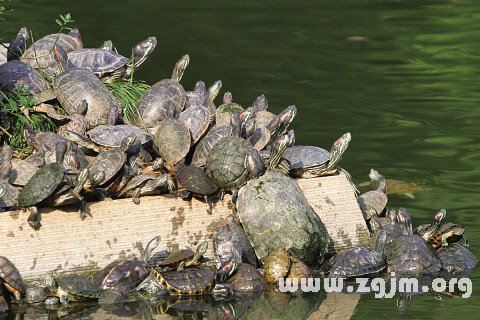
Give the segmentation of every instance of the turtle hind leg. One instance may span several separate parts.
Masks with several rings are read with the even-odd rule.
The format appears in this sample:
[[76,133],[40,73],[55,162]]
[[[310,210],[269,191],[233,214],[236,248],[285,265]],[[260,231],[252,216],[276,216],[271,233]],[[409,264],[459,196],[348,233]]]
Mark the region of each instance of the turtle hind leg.
[[27,220],[30,226],[35,230],[39,230],[42,225],[41,222],[41,215],[36,207],[30,207],[29,210],[30,210],[30,214]]

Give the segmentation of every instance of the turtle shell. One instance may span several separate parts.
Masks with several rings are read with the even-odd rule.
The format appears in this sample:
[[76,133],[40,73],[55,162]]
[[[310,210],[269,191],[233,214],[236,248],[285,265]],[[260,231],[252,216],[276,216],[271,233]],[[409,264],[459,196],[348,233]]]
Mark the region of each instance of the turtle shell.
[[184,123],[189,130],[191,134],[192,139],[192,143],[196,143],[206,132],[209,126],[209,119],[210,115],[208,109],[202,106],[197,106],[195,107],[191,107],[181,112],[178,119]]
[[26,287],[25,298],[26,302],[29,304],[35,304],[43,302],[47,298],[49,293],[47,288],[39,286],[33,285],[29,285]]
[[163,267],[176,267],[180,262],[188,260],[192,258],[195,254],[195,252],[189,249],[182,249],[169,254],[166,258],[166,259],[158,263],[158,266]]
[[152,128],[157,126],[163,120],[181,112],[183,110],[185,102],[185,91],[182,85],[179,83],[170,79],[164,79],[154,85],[142,95],[137,104],[137,109],[140,115],[138,120],[134,124],[140,127],[144,125],[148,128]]
[[271,138],[271,134],[269,130],[265,127],[257,127],[252,134],[249,139],[250,142],[257,151],[260,151],[266,147],[269,142]]
[[195,86],[194,90],[186,92],[186,97],[185,108],[187,109],[193,107],[204,107],[204,105],[206,94],[206,86],[204,82],[202,81],[198,81]]
[[205,165],[207,160],[207,157],[215,145],[224,138],[230,135],[231,131],[231,125],[224,125],[226,126],[216,127],[212,129],[200,140],[195,149],[192,159],[191,163],[196,166],[201,167]]
[[291,174],[296,177],[303,177],[310,172],[314,176],[316,171],[321,171],[326,165],[326,164],[330,158],[330,154],[327,150],[314,146],[294,146],[287,148],[283,154],[283,158],[287,160],[290,164]]
[[382,213],[385,208],[388,200],[387,196],[384,192],[377,190],[372,190],[362,194],[358,196],[357,200],[363,213],[365,218],[367,219],[371,218],[368,212],[367,208],[372,208],[378,215]]
[[399,274],[433,274],[440,271],[442,267],[441,261],[438,256],[422,237],[415,235],[407,235],[399,238],[393,243],[391,248],[387,254],[387,260],[390,270],[398,273]]
[[231,121],[231,117],[234,113],[244,111],[244,108],[238,104],[234,103],[224,103],[217,108],[215,118],[215,125],[216,127],[220,127],[224,125],[229,125]]
[[125,66],[130,60],[114,51],[105,49],[95,48],[89,48],[87,49],[80,49],[67,53],[68,61],[76,68],[89,70],[98,76],[101,77],[106,74],[111,73]]
[[290,268],[290,256],[284,245],[279,245],[277,250],[271,252],[266,258],[264,262],[265,278],[268,283],[277,283],[279,278],[284,278],[287,274]]
[[87,70],[79,69],[72,69],[55,77],[53,86],[57,99],[68,114],[76,113],[81,114],[85,114],[85,120],[88,127],[93,127],[104,124],[108,124],[109,118],[113,113],[117,118],[121,113],[121,105],[119,101],[94,74]]
[[50,86],[42,76],[41,74],[28,65],[17,60],[14,60],[0,65],[0,90],[7,92],[13,92],[17,88],[24,86],[28,87],[29,92],[33,94],[39,94],[48,90],[50,90]]
[[329,244],[329,237],[325,227],[319,217],[310,206],[298,184],[294,179],[279,172],[270,170],[257,179],[251,180],[240,189],[237,202],[238,215],[242,224],[259,259],[263,262],[271,251],[275,250],[280,243],[285,243],[287,249],[292,256],[300,259],[310,265],[316,262],[321,262]]
[[[400,237],[405,235],[404,233],[404,229],[398,222],[390,220],[391,219],[385,218],[376,218],[377,221],[381,224],[381,228],[386,231],[386,239],[384,248],[384,252],[387,253],[390,249],[393,243]],[[372,240],[376,239],[372,236]]]
[[64,175],[64,168],[60,164],[54,163],[38,169],[38,170],[31,178],[19,193],[18,198],[18,207],[26,207],[34,205],[42,201],[55,192],[55,191],[63,181]]
[[96,173],[100,172],[104,172],[104,179],[97,185],[101,185],[107,182],[115,176],[122,168],[126,160],[126,155],[123,151],[118,148],[114,149],[101,151],[96,158],[90,163],[89,168],[89,176],[92,180]]
[[151,271],[162,286],[171,292],[177,294],[184,294],[188,295],[203,294],[207,293],[213,286],[215,278],[215,272],[209,269],[203,268],[190,268],[182,271],[171,271],[160,273],[155,270]]
[[440,259],[444,268],[449,272],[455,273],[460,272],[467,272],[477,266],[478,261],[471,251],[463,245],[458,243],[449,244],[449,246],[440,248],[437,252]]
[[126,293],[134,291],[139,284],[148,276],[150,269],[143,261],[136,258],[128,260],[117,260],[112,262],[96,275],[93,283],[104,290],[110,290],[122,293]]
[[165,119],[160,124],[154,138],[154,143],[160,156],[164,159],[167,164],[174,165],[184,158],[190,150],[191,142],[191,137],[188,129],[181,121],[174,119]]
[[145,131],[135,126],[131,125],[99,125],[87,132],[87,134],[93,142],[104,147],[117,148],[121,146],[123,140],[127,137],[133,134],[136,136],[138,141],[143,145],[152,140],[152,135]]
[[386,267],[386,263],[384,255],[368,247],[358,247],[356,248],[351,248],[341,251],[334,256],[330,262],[331,266],[329,276],[332,277],[344,277],[342,278],[355,277],[376,273],[381,271]]
[[12,262],[6,257],[0,256],[0,282],[4,284],[7,289],[11,292],[18,298],[25,293],[26,289],[21,276],[18,270]]
[[292,258],[289,271],[287,277],[291,279],[293,279],[312,278],[313,276],[311,269],[302,261],[298,259],[294,258]]
[[193,166],[184,166],[175,171],[175,177],[180,185],[186,190],[195,194],[200,195],[209,195],[214,193],[218,191],[218,187],[212,179],[201,169],[197,167]]
[[206,172],[217,184],[222,191],[236,189],[242,186],[253,176],[248,170],[246,166],[246,158],[250,156],[254,157],[255,163],[263,163],[257,151],[253,148],[249,142],[241,138],[227,137],[217,143],[208,155],[205,168]]
[[19,192],[16,188],[11,185],[3,180],[0,180],[0,186],[1,188],[5,188],[5,193],[4,195],[0,197],[0,208],[7,208],[15,206],[17,203]]
[[239,295],[264,291],[266,286],[265,279],[256,268],[249,264],[245,263],[238,264],[238,266],[236,271],[234,275],[227,280],[226,283],[231,284],[236,295]]
[[75,297],[80,299],[85,298],[99,298],[102,291],[100,287],[96,285],[89,279],[83,276],[76,274],[70,274],[66,275],[63,275],[56,278],[56,281],[59,288],[60,289]]
[[12,161],[12,170],[9,177],[8,182],[13,185],[20,186],[24,186],[38,170],[39,168],[30,162],[25,160],[14,158]]

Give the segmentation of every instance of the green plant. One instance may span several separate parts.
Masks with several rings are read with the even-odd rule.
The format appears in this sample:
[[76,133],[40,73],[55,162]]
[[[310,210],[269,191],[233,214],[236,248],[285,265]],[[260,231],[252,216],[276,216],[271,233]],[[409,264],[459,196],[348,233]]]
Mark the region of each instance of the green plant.
[[138,118],[139,116],[136,106],[137,103],[140,98],[150,87],[149,85],[143,82],[139,81],[114,81],[110,83],[104,81],[105,85],[120,102],[123,108],[123,114],[126,119],[131,122]]

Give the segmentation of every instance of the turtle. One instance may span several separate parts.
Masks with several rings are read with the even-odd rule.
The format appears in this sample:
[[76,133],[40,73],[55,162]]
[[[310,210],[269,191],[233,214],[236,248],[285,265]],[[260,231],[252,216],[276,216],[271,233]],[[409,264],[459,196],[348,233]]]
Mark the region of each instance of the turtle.
[[[88,139],[85,137],[69,130],[64,132],[69,139],[84,147],[91,149],[97,152],[114,148],[117,148],[121,146],[123,140],[128,136],[133,134],[138,138],[133,149],[137,150],[138,153],[142,145],[146,144],[152,140],[152,135],[145,131],[133,125],[127,125],[99,125],[87,132]],[[136,153],[134,150],[133,153]]]
[[464,239],[463,234],[466,229],[462,226],[457,224],[451,223],[443,223],[435,232],[435,233],[430,236],[427,241],[432,248],[437,249],[441,247],[445,247],[452,243],[454,243]]
[[187,193],[204,197],[206,202],[208,202],[207,197],[217,192],[218,191],[218,187],[214,180],[207,175],[201,168],[194,166],[182,166],[175,171],[175,178],[181,189],[186,191]]
[[191,106],[180,113],[178,119],[184,123],[190,131],[192,139],[192,144],[196,143],[199,140],[203,137],[207,130],[215,115],[214,111],[215,107],[210,107],[213,105],[213,101],[217,95],[222,85],[221,81],[216,81],[209,89],[204,99],[206,101],[200,105]]
[[167,187],[170,192],[174,191],[175,185],[174,180],[167,174],[156,175],[145,173],[134,176],[134,177],[129,180],[125,187],[120,190],[119,197],[132,197],[132,201],[136,204],[140,204],[140,196],[147,195],[157,194],[162,187]]
[[[96,186],[100,186],[104,185],[112,179],[123,167],[127,159],[127,155],[126,153],[135,142],[137,138],[135,134],[131,134],[123,139],[120,147],[102,151],[98,155],[90,164],[88,167],[88,180]],[[103,173],[102,179],[96,179],[99,173]]]
[[312,278],[313,276],[312,270],[301,260],[294,257],[292,257],[291,260],[289,271],[288,270],[287,278],[292,279],[299,279],[306,278],[304,279]]
[[10,292],[14,295],[17,301],[22,302],[22,297],[25,293],[26,288],[24,284],[21,276],[18,270],[14,264],[7,258],[3,256],[0,256],[0,283]]
[[370,219],[375,216],[380,216],[384,211],[386,207],[388,200],[387,194],[386,184],[385,180],[381,181],[376,190],[368,191],[364,193],[359,195],[357,198],[358,203],[366,220]]
[[239,123],[240,125],[239,113],[234,113],[234,131],[232,137],[228,136],[223,138],[213,147],[208,155],[206,162],[205,171],[216,183],[219,187],[220,191],[225,191],[238,189],[246,183],[249,179],[257,177],[264,171],[264,165],[262,159],[258,153],[249,142],[239,137],[240,131]]
[[185,103],[185,91],[183,87],[179,82],[181,79],[185,70],[189,63],[190,59],[188,55],[185,55],[177,62],[173,71],[171,79],[165,79],[158,82],[143,94],[136,106],[138,113],[138,118],[132,123],[137,126],[144,128],[156,128],[163,119],[172,118],[183,110]]
[[28,145],[38,152],[43,152],[44,154],[40,156],[42,157],[44,161],[48,162],[50,160],[45,158],[45,152],[50,150],[52,152],[51,156],[55,159],[56,155],[56,146],[60,144],[65,144],[68,148],[69,141],[63,137],[53,132],[35,130],[26,125],[24,128],[24,135]]
[[208,247],[208,243],[209,242],[205,241],[198,245],[195,252],[189,249],[182,249],[171,253],[161,262],[157,263],[157,267],[162,271],[177,270],[181,270],[186,267],[196,266],[199,265],[199,261],[202,257],[206,251]]
[[58,101],[68,114],[76,113],[85,115],[85,119],[88,129],[103,124],[108,124],[113,125],[122,112],[122,108],[120,102],[106,87],[99,78],[95,76],[92,72],[82,69],[70,69],[67,64],[66,59],[66,54],[62,54],[58,50],[54,49],[55,55],[64,72],[55,77],[53,83],[53,88]]
[[25,302],[30,305],[36,305],[43,304],[44,302],[47,298],[50,293],[46,286],[39,285],[35,284],[30,284],[26,286],[25,295]]
[[77,274],[68,274],[55,277],[52,272],[48,272],[45,276],[45,283],[52,294],[58,297],[63,305],[67,305],[71,301],[79,301],[93,299],[98,299],[103,292],[102,288],[95,284],[87,277]]
[[249,241],[248,237],[242,227],[234,221],[233,217],[230,214],[226,219],[226,224],[223,225],[216,228],[212,235],[213,249],[217,273],[217,277],[222,282],[226,279],[231,270],[233,262],[237,267],[243,262],[256,267],[257,263],[255,253]]
[[8,209],[16,206],[19,193],[18,189],[13,186],[4,180],[0,180],[0,190],[2,191],[0,194],[0,208]]
[[343,250],[339,252],[334,256],[332,258],[330,262],[331,267],[329,273],[329,277],[339,277],[343,278],[358,277],[377,273],[386,268],[386,258],[384,254],[384,249],[383,247],[385,243],[387,235],[384,229],[382,229],[377,232],[375,249],[371,249],[370,247],[355,247]]
[[19,31],[14,39],[9,43],[6,56],[7,57],[7,61],[18,60],[23,54],[26,50],[26,43],[29,38],[29,31],[26,27],[22,27]]
[[158,236],[149,241],[141,258],[139,259],[135,257],[131,259],[119,259],[112,262],[95,275],[93,280],[94,284],[104,290],[114,291],[123,294],[133,292],[137,287],[148,275],[150,271],[150,267],[148,266],[148,262],[154,249],[157,247],[160,241],[160,236]]
[[309,178],[334,174],[338,171],[337,165],[348,146],[351,140],[351,136],[349,132],[344,134],[334,142],[330,151],[317,147],[311,146],[293,146],[286,149],[283,155],[284,158],[289,161],[291,168],[291,175],[295,177]]
[[476,267],[478,263],[478,260],[468,248],[463,245],[459,243],[451,243],[446,247],[442,247],[437,251],[439,259],[441,260],[443,268],[448,272],[456,274],[459,273],[463,274],[467,273],[472,269]]
[[181,120],[167,118],[160,122],[158,129],[154,136],[153,141],[159,155],[165,160],[166,164],[172,166],[178,163],[186,156],[190,149],[191,145],[191,136],[189,130]]
[[280,243],[285,243],[290,255],[300,259],[309,265],[322,262],[324,255],[328,250],[330,238],[319,216],[313,211],[298,184],[294,179],[276,169],[280,161],[283,152],[290,142],[289,136],[284,136],[279,143],[274,145],[268,170],[259,178],[251,180],[239,190],[237,204],[237,212],[243,227],[260,261],[264,262],[269,252],[275,250]]
[[202,268],[195,267],[177,271],[160,272],[156,269],[152,267],[149,275],[139,286],[136,290],[145,290],[149,293],[154,295],[165,291],[174,295],[201,295],[209,292],[213,287],[215,279],[215,271],[208,268]]
[[378,185],[381,180],[386,180],[387,190],[387,194],[393,194],[402,195],[414,199],[414,194],[423,191],[423,188],[416,184],[415,183],[398,180],[390,179],[385,179],[376,169],[371,169],[369,175],[370,180],[370,184],[375,187]]
[[36,165],[30,161],[26,159],[22,159],[14,158],[12,161],[12,170],[7,181],[11,184],[15,186],[24,186],[30,179],[40,167]]
[[264,291],[266,287],[265,277],[253,266],[247,263],[240,263],[236,268],[235,272],[225,282],[216,284],[213,290],[213,294],[217,296],[233,295],[242,298],[258,295]]
[[188,91],[186,92],[185,109],[187,109],[191,107],[203,107],[204,105],[205,100],[206,92],[207,91],[205,82],[201,81],[197,81],[193,90],[192,91]]
[[415,233],[423,238],[427,241],[432,236],[433,236],[440,225],[441,221],[445,218],[446,214],[446,210],[444,209],[440,209],[439,211],[434,214],[432,221],[430,224],[424,224],[419,226],[415,229]]
[[151,53],[154,49],[157,43],[157,39],[152,36],[136,45],[132,50],[133,59],[129,59],[110,49],[98,48],[79,49],[67,53],[68,61],[72,64],[74,68],[85,69],[92,72],[100,78],[107,77],[109,81],[121,79],[129,79],[133,74],[134,70],[140,66]]
[[392,245],[391,249],[388,251],[387,256],[388,270],[403,275],[416,274],[414,275],[425,274],[429,275],[438,273],[442,268],[442,264],[437,254],[427,243],[423,238],[418,235],[412,234],[411,221],[409,213],[405,210],[399,210],[397,217],[398,220],[402,225],[406,235],[399,237]]
[[0,180],[4,179],[8,180],[12,170],[12,151],[9,145],[8,144],[4,144],[0,149]]
[[[384,246],[384,252],[387,253],[390,249],[391,245],[395,242],[396,239],[402,236],[406,235],[405,231],[401,224],[396,219],[397,214],[395,209],[391,209],[387,212],[386,217],[379,217],[373,216],[370,222],[370,227],[373,234],[377,233],[381,229],[385,230],[386,236],[386,240]],[[376,241],[376,236],[371,239]],[[372,246],[376,245],[373,242]]]
[[83,48],[83,44],[79,30],[74,27],[68,34],[60,33],[48,35],[34,42],[25,52],[20,59],[23,62],[36,69],[41,69],[50,74],[58,74],[59,70],[59,67],[53,53],[55,49],[60,51],[66,55],[69,52]]
[[215,126],[220,127],[227,124],[227,126],[231,122],[230,118],[234,113],[244,111],[244,108],[240,105],[231,101],[233,97],[231,92],[225,92],[223,99],[223,104],[219,106],[216,110],[215,121]]
[[275,251],[270,252],[263,262],[263,268],[265,272],[265,279],[267,283],[277,283],[280,278],[285,278],[287,275],[290,269],[291,260],[285,244],[284,243],[280,243]]
[[231,134],[232,128],[230,124],[219,127],[215,127],[208,131],[208,132],[197,144],[194,152],[192,157],[191,164],[202,168],[206,164],[208,155],[215,145],[224,138]]

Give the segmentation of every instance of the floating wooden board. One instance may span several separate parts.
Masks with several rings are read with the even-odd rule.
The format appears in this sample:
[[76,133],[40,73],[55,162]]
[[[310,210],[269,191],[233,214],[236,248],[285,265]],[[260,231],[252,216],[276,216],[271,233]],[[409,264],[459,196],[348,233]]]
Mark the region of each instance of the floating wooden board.
[[[213,230],[218,226],[223,224],[227,215],[236,214],[229,203],[231,198],[227,195],[224,200],[215,202],[211,211],[205,203],[197,200],[187,201],[171,196],[154,196],[141,198],[141,205],[136,205],[129,199],[110,200],[89,204],[92,217],[81,221],[75,208],[63,209],[42,209],[42,228],[35,232],[27,223],[28,213],[21,211],[4,212],[0,214],[0,255],[8,257],[17,267],[25,278],[36,278],[53,269],[60,272],[79,271],[92,271],[105,266],[110,262],[121,257],[140,256],[148,242],[157,235],[161,235],[160,249],[174,250],[180,248],[193,247],[205,240],[211,241]],[[300,180],[299,183],[312,207],[325,224],[337,250],[343,248],[365,243],[368,239],[368,231],[351,186],[343,174],[342,175]],[[211,242],[206,255],[211,255]]]

